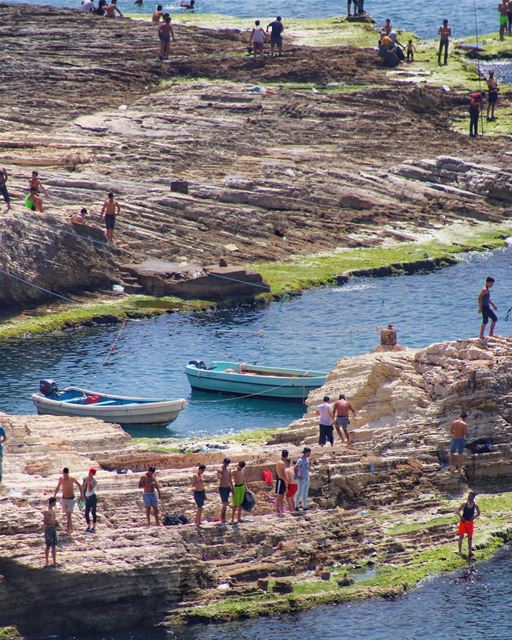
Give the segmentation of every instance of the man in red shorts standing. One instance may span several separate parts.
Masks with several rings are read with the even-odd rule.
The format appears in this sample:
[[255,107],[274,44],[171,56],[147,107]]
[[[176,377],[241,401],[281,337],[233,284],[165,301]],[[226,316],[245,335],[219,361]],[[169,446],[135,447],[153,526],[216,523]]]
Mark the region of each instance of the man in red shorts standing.
[[475,500],[477,494],[474,492],[469,492],[467,501],[460,506],[457,512],[460,519],[458,529],[459,538],[458,543],[458,550],[459,554],[462,554],[462,545],[465,534],[467,536],[468,544],[468,557],[470,558],[474,557],[473,549],[472,545],[474,525],[474,520],[480,516],[480,510]]

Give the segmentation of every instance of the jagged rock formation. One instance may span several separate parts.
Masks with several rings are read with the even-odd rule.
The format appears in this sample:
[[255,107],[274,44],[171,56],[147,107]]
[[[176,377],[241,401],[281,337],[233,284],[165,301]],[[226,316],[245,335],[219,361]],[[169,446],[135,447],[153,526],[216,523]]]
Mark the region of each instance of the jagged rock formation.
[[[257,579],[287,576],[294,579],[307,579],[316,565],[362,563],[378,555],[382,563],[402,564],[426,545],[421,523],[439,516],[445,519],[429,529],[429,544],[441,544],[453,539],[452,509],[441,498],[457,495],[471,486],[501,489],[509,479],[512,465],[512,339],[497,339],[484,342],[469,340],[438,344],[421,350],[367,355],[341,360],[323,387],[309,398],[310,411],[270,444],[260,447],[235,446],[212,453],[160,454],[136,450],[121,428],[88,419],[1,416],[9,438],[5,461],[4,485],[0,493],[0,535],[2,546],[0,593],[0,624],[17,624],[23,633],[69,633],[131,627],[161,620],[169,611],[177,615],[188,605],[187,620],[204,619],[193,607],[230,595],[239,597],[258,593]],[[247,460],[250,485],[257,497],[257,510],[239,527],[209,523],[197,531],[193,526],[146,528],[137,481],[149,463],[156,464],[163,494],[162,512],[193,514],[190,478],[197,464],[206,463],[207,516],[217,518],[220,506],[216,490],[216,467],[227,453],[233,461]],[[98,466],[100,516],[97,535],[86,535],[80,513],[75,514],[76,532],[71,540],[61,539],[58,571],[42,570],[43,548],[40,512],[56,483],[58,471],[67,464],[80,480],[92,464]],[[284,442],[295,459],[306,442],[313,447],[311,492],[313,511],[301,517],[276,518],[273,514],[273,488],[262,482],[262,470],[273,469]],[[317,425],[312,408],[325,392],[333,396],[343,390],[359,410],[355,425],[356,444],[350,449],[338,444],[332,449],[315,446]],[[450,437],[448,424],[463,408],[468,411],[472,435],[491,436],[495,444],[493,453],[466,458],[466,475],[450,474],[442,467]],[[405,521],[420,525],[390,535],[395,525]]]
[[0,220],[0,245],[2,249],[0,256],[0,305],[22,304],[48,298],[48,294],[44,289],[59,293],[84,289],[97,289],[107,286],[118,279],[117,263],[119,251],[107,245],[103,234],[93,227],[73,225],[55,216],[30,212],[28,217],[10,216]]

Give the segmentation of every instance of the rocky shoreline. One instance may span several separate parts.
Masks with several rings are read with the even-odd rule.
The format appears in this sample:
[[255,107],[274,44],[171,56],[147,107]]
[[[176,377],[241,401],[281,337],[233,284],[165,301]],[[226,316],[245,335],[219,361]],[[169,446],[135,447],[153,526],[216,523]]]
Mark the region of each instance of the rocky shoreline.
[[[122,280],[122,264],[148,261],[193,262],[203,266],[225,260],[230,267],[308,255],[338,247],[381,247],[413,232],[425,232],[459,221],[499,223],[507,219],[510,177],[506,139],[478,140],[477,145],[460,133],[450,134],[449,156],[445,135],[465,104],[465,89],[421,85],[380,68],[367,30],[361,30],[362,47],[308,47],[290,42],[282,59],[267,58],[263,66],[255,66],[244,50],[244,36],[238,29],[205,29],[177,24],[177,39],[170,65],[156,60],[157,39],[151,23],[131,20],[106,21],[71,10],[1,4],[6,99],[0,107],[0,164],[8,169],[13,208],[0,224],[3,240],[15,239],[11,228],[24,211],[15,242],[4,242],[2,270],[62,294],[96,290]],[[98,212],[107,191],[112,188],[123,207],[114,252],[86,242],[79,244],[83,262],[73,263],[78,251],[69,215],[84,205],[92,213],[87,226],[92,234],[102,232]],[[50,192],[46,213],[29,217],[22,208],[29,169],[37,169]],[[26,303],[48,294],[1,274],[3,304]],[[15,42],[29,36],[38,68],[22,73],[26,60]],[[362,27],[342,20],[335,26],[340,34]],[[118,63],[112,68],[95,60],[107,51]],[[187,182],[187,193],[174,193],[170,183]],[[262,135],[272,140],[255,149],[252,141]],[[82,263],[103,278],[91,278]],[[26,256],[38,255],[38,265]],[[87,43],[78,34],[88,31]],[[30,78],[37,77],[37,93]]]
[[[312,407],[325,392],[333,396],[343,389],[359,412],[354,424],[354,448],[321,449],[315,442],[317,428],[313,410],[262,445],[228,444],[216,451],[165,454],[141,450],[121,428],[94,421],[44,416],[1,416],[8,438],[0,500],[0,534],[3,543],[0,564],[0,625],[17,627],[21,635],[56,633],[60,635],[131,628],[165,621],[169,624],[224,620],[293,611],[319,604],[373,596],[395,597],[429,574],[464,566],[465,560],[454,554],[455,508],[469,486],[481,492],[479,499],[483,515],[476,532],[477,558],[483,559],[512,536],[512,494],[507,493],[512,465],[511,378],[512,339],[468,340],[436,344],[424,349],[343,358],[329,376],[324,387],[311,394],[307,404]],[[65,464],[80,479],[91,465],[99,468],[99,520],[96,535],[85,535],[79,512],[75,516],[76,534],[60,541],[57,571],[43,569],[41,510]],[[312,446],[311,512],[279,519],[274,516],[273,489],[262,480],[263,470],[272,470],[284,445],[295,458],[304,445]],[[207,516],[213,520],[203,526],[146,527],[136,480],[149,464],[156,464],[163,494],[162,511],[193,515],[190,477],[198,463],[206,464]],[[240,526],[219,525],[215,470],[226,454],[234,461],[247,460],[250,486],[257,498],[257,509]],[[494,442],[492,453],[465,457],[465,475],[449,473],[444,466],[449,438],[449,424],[463,407],[470,414],[471,437],[489,436]],[[352,584],[351,576],[356,567],[373,568],[368,577]],[[319,565],[327,575],[320,578]]]

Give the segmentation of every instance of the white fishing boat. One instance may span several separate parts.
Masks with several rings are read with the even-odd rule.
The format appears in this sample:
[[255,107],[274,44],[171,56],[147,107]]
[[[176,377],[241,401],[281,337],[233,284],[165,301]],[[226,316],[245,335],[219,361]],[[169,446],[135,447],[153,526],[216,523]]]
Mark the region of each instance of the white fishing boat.
[[171,400],[133,397],[108,394],[73,386],[59,390],[55,382],[51,380],[41,380],[40,385],[40,392],[32,394],[32,399],[37,409],[38,414],[79,417],[92,417],[106,422],[124,425],[166,426],[174,421],[187,404],[186,399],[175,399]]

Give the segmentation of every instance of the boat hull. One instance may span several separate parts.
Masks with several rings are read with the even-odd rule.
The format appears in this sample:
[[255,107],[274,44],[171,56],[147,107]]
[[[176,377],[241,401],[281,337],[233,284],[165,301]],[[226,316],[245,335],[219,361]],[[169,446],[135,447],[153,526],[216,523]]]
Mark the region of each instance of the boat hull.
[[[74,387],[64,389],[64,393],[72,391],[81,392],[88,395],[93,395],[99,397],[99,402],[90,404],[75,404],[71,402],[47,397],[39,393],[32,394],[32,399],[36,407],[38,414],[47,415],[95,418],[106,422],[124,425],[166,426],[174,421],[187,404],[185,399],[149,401],[145,399],[132,398],[123,396],[114,396],[107,394],[101,394],[91,391]],[[120,401],[124,404],[113,404]]]
[[[201,369],[191,365],[186,366],[186,374],[192,388],[198,390],[223,393],[240,396],[251,396],[276,399],[303,401],[307,398],[310,391],[323,385],[325,381],[326,374],[319,372],[307,377],[299,377],[309,372],[296,370],[262,367],[258,369],[267,375],[250,375],[252,373],[228,372],[223,369],[239,367],[239,363],[221,362],[213,362],[213,369]],[[286,373],[295,375],[287,377]]]

